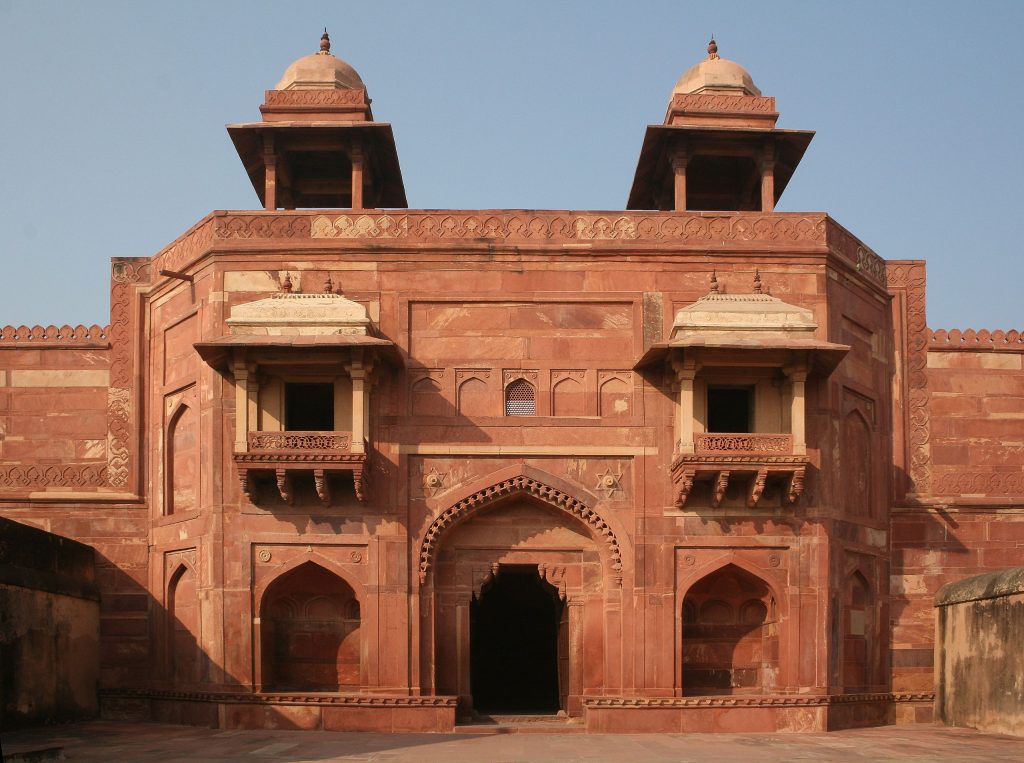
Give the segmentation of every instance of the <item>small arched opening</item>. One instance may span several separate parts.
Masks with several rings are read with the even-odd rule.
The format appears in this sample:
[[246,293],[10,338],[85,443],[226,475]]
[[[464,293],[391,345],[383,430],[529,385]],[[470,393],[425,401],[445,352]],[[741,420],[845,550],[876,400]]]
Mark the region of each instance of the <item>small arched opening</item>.
[[199,680],[200,655],[199,640],[200,629],[199,624],[200,614],[196,576],[191,567],[185,564],[180,564],[171,576],[167,591],[167,604],[168,622],[167,635],[169,671],[176,686],[190,685]]
[[857,692],[866,691],[870,685],[870,675],[872,636],[874,628],[873,610],[869,586],[865,577],[857,570],[849,578],[845,587],[842,620],[843,635],[842,642],[842,684],[845,692]]
[[761,579],[737,566],[730,564],[710,574],[693,585],[684,599],[682,614],[682,686],[684,695],[717,695],[768,692],[775,686],[777,680],[779,643],[775,599],[768,585]]
[[351,586],[335,574],[312,562],[307,562],[281,576],[270,585],[264,595],[260,613],[262,685],[268,691],[337,691],[357,689],[360,685],[361,650],[360,639],[360,609],[358,600]]

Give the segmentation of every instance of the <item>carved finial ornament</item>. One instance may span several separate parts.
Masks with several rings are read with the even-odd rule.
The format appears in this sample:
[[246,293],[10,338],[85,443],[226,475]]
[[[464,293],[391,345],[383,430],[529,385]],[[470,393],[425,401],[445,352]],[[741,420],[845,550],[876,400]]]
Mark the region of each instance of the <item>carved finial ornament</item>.
[[325,281],[324,288],[324,293],[329,294],[333,293],[334,285],[330,274],[328,273]]
[[710,284],[710,293],[715,294],[721,293],[719,291],[719,286],[717,278],[716,272],[717,271],[713,270],[711,275]]
[[707,47],[708,56],[708,60],[714,60],[719,58],[718,51],[718,47],[713,35]]
[[762,294],[762,283],[761,278],[759,273],[759,269],[755,269],[753,290],[755,294]]
[[293,286],[292,281],[290,277],[290,273],[286,271],[281,287],[282,291],[286,293],[291,293]]
[[324,55],[330,55],[330,39],[326,28],[325,26],[324,32],[320,40],[320,47],[319,54]]

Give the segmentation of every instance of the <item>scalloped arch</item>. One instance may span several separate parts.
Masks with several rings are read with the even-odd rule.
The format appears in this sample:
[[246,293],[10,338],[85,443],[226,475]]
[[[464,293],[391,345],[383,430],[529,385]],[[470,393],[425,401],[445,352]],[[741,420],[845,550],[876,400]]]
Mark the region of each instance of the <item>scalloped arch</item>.
[[582,501],[539,480],[523,475],[519,475],[501,481],[482,489],[455,503],[435,518],[428,528],[421,544],[419,560],[419,575],[421,584],[425,582],[440,540],[447,530],[483,508],[518,494],[528,495],[568,513],[586,525],[598,539],[603,540],[608,550],[612,569],[617,575],[621,575],[622,567],[621,551],[618,539],[609,524],[593,509]]

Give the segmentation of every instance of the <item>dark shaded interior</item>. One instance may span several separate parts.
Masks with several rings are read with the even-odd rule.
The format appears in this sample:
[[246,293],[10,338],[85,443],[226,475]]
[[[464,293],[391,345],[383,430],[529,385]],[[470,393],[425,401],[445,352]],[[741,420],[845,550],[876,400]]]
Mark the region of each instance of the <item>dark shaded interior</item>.
[[535,565],[503,566],[493,582],[471,606],[471,689],[475,711],[483,713],[513,713],[536,714],[555,713],[559,710],[557,629],[562,606],[549,585],[542,581]]
[[752,389],[748,387],[726,386],[709,386],[707,396],[707,431],[713,433],[746,433],[752,431]]
[[334,431],[334,391],[332,383],[286,383],[285,388],[285,429],[291,431]]
[[729,156],[699,155],[692,158],[687,167],[687,188],[686,209],[697,211],[721,210],[738,211],[761,210],[761,180],[760,173],[753,159],[745,156]]

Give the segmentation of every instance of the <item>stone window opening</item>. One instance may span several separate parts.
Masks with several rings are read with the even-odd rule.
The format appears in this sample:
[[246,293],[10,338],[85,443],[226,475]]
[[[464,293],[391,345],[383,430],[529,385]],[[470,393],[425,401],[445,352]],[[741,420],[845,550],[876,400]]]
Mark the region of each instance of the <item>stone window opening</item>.
[[331,431],[335,429],[334,402],[334,387],[333,383],[285,382],[285,431]]
[[711,433],[748,433],[753,431],[754,415],[753,407],[754,391],[753,386],[719,385],[709,385],[707,389],[707,431]]
[[536,397],[534,387],[524,379],[520,378],[513,381],[507,385],[505,392],[505,416],[536,416]]

